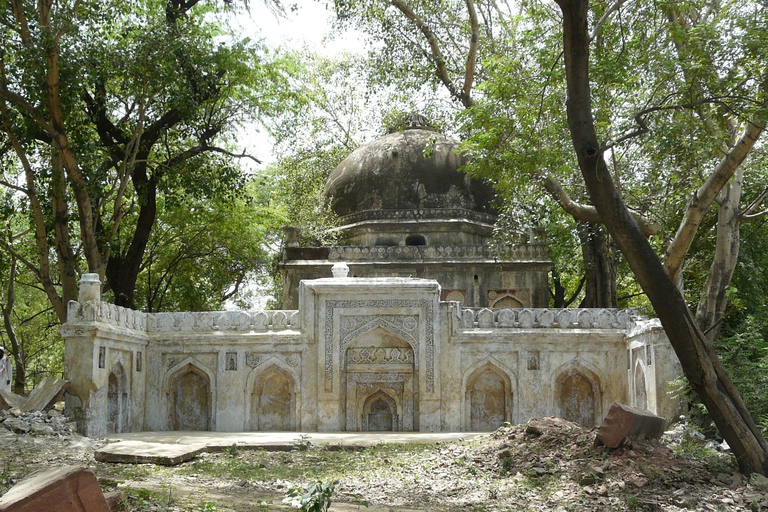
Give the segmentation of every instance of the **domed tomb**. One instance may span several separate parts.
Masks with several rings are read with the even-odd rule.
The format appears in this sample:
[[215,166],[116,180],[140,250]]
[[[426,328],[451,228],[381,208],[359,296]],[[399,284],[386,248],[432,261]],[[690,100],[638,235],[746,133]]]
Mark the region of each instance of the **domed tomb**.
[[[470,177],[458,170],[467,160],[456,152],[459,141],[439,133],[422,116],[413,115],[382,137],[355,150],[334,169],[326,184],[325,192],[331,203],[332,210],[341,217],[352,215],[381,210],[462,209],[493,215],[492,201],[495,193],[490,184]],[[450,218],[456,214],[445,212]]]
[[497,219],[493,206],[494,194],[491,184],[471,178],[459,170],[466,160],[455,152],[460,142],[436,132],[422,116],[412,115],[384,137],[354,151],[334,169],[327,182],[325,191],[331,207],[339,217],[339,245],[326,247],[301,247],[297,229],[289,226],[280,266],[284,286],[283,307],[288,310],[297,307],[299,283],[304,280],[330,276],[330,267],[337,262],[345,262],[349,268],[349,277],[418,277],[438,280],[441,287],[441,300],[456,301],[468,307],[545,307],[548,299],[547,274],[551,264],[542,234],[534,229],[528,243],[522,242],[507,246],[492,243],[494,225]]

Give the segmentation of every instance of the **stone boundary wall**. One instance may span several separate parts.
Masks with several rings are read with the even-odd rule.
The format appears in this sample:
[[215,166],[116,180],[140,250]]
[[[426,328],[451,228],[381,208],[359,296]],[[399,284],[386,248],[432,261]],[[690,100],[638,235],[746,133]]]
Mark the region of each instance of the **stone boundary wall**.
[[120,328],[148,333],[187,332],[217,332],[224,331],[247,332],[259,332],[293,330],[300,330],[300,318],[298,310],[234,311],[166,313],[146,313],[98,301],[89,301],[84,303],[69,301],[67,324],[79,324],[97,322]]
[[459,320],[459,329],[466,330],[481,328],[549,328],[572,329],[629,329],[639,318],[632,310],[609,309],[581,309],[569,308],[561,309],[539,308],[508,309],[468,308],[458,307],[457,312]]
[[330,248],[328,260],[333,261],[368,261],[385,258],[390,261],[405,260],[426,260],[445,261],[453,258],[490,260],[499,259],[517,261],[535,261],[550,262],[546,245],[522,245],[504,246],[493,248],[483,245],[457,246],[425,246],[347,246]]
[[[149,333],[194,332],[266,332],[270,331],[301,330],[299,310],[230,311],[166,313],[147,313],[117,306],[111,303],[90,301],[83,303],[70,300],[67,323],[74,324],[97,322],[125,329]],[[641,319],[628,310],[610,309],[580,309],[568,308],[562,309],[540,308],[508,309],[458,308],[459,329],[494,328],[630,329]]]

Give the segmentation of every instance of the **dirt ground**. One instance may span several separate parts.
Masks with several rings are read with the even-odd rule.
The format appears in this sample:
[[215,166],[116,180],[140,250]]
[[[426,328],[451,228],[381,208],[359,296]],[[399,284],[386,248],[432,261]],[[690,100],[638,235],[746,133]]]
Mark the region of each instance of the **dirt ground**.
[[[637,510],[768,511],[768,479],[758,475],[749,480],[737,472],[732,455],[708,449],[702,441],[680,429],[674,435],[658,441],[637,440],[616,450],[594,447],[595,429],[587,430],[557,418],[543,418],[524,425],[503,427],[487,436],[460,441],[444,442],[417,448],[410,445],[381,447],[338,453],[315,447],[300,447],[286,452],[234,449],[218,453],[203,453],[196,459],[172,468],[149,465],[107,464],[94,462],[93,451],[106,442],[75,436],[15,434],[0,428],[0,493],[37,468],[83,462],[95,471],[105,489],[121,489],[125,495],[125,510],[142,510],[151,512],[288,510],[281,502],[289,489],[320,479],[325,482],[339,479],[331,511],[369,510],[374,512],[441,511],[574,511]],[[369,508],[362,507],[356,500],[369,502]]]

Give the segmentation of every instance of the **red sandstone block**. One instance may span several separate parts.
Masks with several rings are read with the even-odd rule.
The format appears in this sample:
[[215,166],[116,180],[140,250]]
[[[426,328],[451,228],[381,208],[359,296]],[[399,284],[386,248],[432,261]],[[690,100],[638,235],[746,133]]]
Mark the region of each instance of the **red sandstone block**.
[[615,402],[611,407],[605,419],[598,430],[595,442],[596,447],[602,444],[610,448],[616,448],[620,446],[629,438],[645,438],[658,439],[664,434],[665,419],[645,410],[636,408]]
[[16,485],[0,498],[0,512],[110,512],[110,509],[93,472],[83,466],[64,466],[36,472]]

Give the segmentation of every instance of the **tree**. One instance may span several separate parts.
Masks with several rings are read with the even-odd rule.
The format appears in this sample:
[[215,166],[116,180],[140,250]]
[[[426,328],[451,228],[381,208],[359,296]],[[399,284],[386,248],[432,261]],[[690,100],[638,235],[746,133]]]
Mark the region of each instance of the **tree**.
[[[15,393],[24,394],[26,389],[34,386],[43,375],[51,375],[60,376],[62,371],[61,358],[63,351],[63,341],[58,330],[58,323],[52,309],[43,292],[37,287],[35,279],[26,268],[21,265],[13,254],[6,258],[0,258],[0,313],[2,317],[0,324],[0,343],[13,358],[14,367],[12,388]],[[19,213],[20,206],[10,193],[5,193],[0,204],[0,219],[2,223],[1,236],[8,240],[19,231],[19,225],[23,222]]]
[[260,175],[247,182],[245,192],[242,196],[226,199],[211,199],[183,194],[177,196],[163,195],[157,225],[148,245],[137,282],[136,305],[146,312],[169,311],[206,311],[223,309],[228,303],[235,303],[242,309],[254,308],[250,296],[257,285],[265,287],[274,248],[279,242],[284,221],[273,200],[274,180],[268,176]]
[[[589,4],[587,0],[557,0],[563,15],[563,42],[567,90],[567,117],[573,145],[583,177],[593,203],[609,231],[629,263],[636,277],[652,304],[679,358],[688,381],[706,406],[720,432],[732,448],[741,471],[747,474],[754,472],[768,473],[768,446],[709,342],[698,327],[681,292],[673,281],[622,200],[605,161],[606,148],[598,140],[592,109],[589,68],[590,40],[588,28]],[[761,130],[763,125],[750,124],[753,128]]]
[[[354,20],[358,26],[383,42],[372,53],[375,73],[387,73],[386,78],[377,74],[374,78],[387,83],[398,81],[412,87],[427,81],[436,87],[442,87],[466,112],[459,117],[474,119],[476,125],[470,128],[466,122],[464,128],[488,130],[489,126],[477,111],[483,109],[476,100],[476,89],[481,89],[480,97],[485,100],[483,93],[495,87],[490,78],[499,56],[509,53],[524,55],[529,52],[541,53],[539,44],[517,37],[518,31],[525,33],[519,26],[525,4],[521,4],[520,12],[513,12],[509,5],[495,2],[477,3],[471,0],[444,2],[398,0],[389,2],[336,2],[337,12],[343,21]],[[583,224],[577,232],[582,239],[586,293],[581,305],[595,307],[617,307],[615,259],[610,248],[610,241],[600,226]],[[600,219],[593,207],[573,199],[565,190],[557,174],[545,167],[536,169],[543,177],[537,184],[549,193],[563,209],[576,219],[592,224],[599,223]],[[521,200],[520,188],[504,186],[510,168],[499,168],[499,162],[488,162],[487,154],[473,154],[474,162],[468,166],[469,172],[492,178],[505,200],[519,206],[537,195],[527,190],[526,200]],[[637,213],[640,223],[648,234],[658,233],[659,225]],[[496,142],[502,145],[509,140],[510,131],[502,130]],[[488,147],[493,136],[486,133],[484,146]],[[530,105],[535,106],[538,102],[532,97]]]
[[[34,2],[20,0],[3,3],[0,22],[4,28],[0,64],[0,117],[8,143],[1,148],[5,159],[15,164],[4,168],[0,184],[26,197],[30,212],[29,236],[0,242],[0,247],[34,273],[62,323],[65,319],[67,302],[76,298],[78,274],[86,270],[100,274],[119,305],[133,306],[136,282],[158,213],[158,196],[170,189],[198,190],[213,196],[231,193],[243,183],[240,169],[212,165],[214,154],[231,158],[248,156],[229,150],[226,141],[240,122],[274,108],[279,98],[280,72],[261,57],[259,47],[247,40],[225,43],[211,4],[193,1],[88,4],[77,1],[55,5],[49,0]],[[20,245],[31,241],[36,249],[34,256],[23,256]]]

